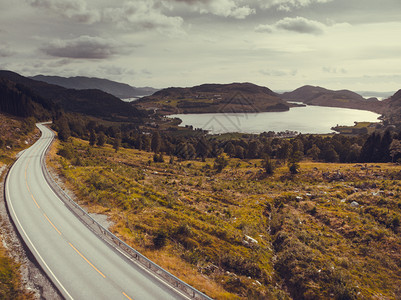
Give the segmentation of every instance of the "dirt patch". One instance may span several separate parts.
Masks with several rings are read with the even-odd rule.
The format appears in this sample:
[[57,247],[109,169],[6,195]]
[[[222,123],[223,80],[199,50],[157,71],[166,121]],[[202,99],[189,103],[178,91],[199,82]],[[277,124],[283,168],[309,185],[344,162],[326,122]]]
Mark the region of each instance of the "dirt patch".
[[37,264],[32,256],[22,243],[17,232],[10,219],[6,206],[4,196],[4,181],[7,170],[5,166],[0,168],[0,176],[1,180],[0,185],[0,229],[1,241],[8,254],[20,265],[20,270],[22,278],[23,288],[33,294],[35,299],[48,299],[54,300],[63,299],[55,287]]

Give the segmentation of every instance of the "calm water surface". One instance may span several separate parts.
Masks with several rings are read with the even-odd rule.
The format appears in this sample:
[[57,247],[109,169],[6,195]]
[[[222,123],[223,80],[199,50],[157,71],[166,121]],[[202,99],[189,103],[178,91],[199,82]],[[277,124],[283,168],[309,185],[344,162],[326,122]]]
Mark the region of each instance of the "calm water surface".
[[280,132],[288,130],[303,133],[323,134],[333,132],[330,128],[337,125],[353,125],[355,121],[360,122],[366,121],[369,122],[377,122],[380,115],[372,112],[360,110],[314,106],[292,108],[285,112],[242,113],[230,114],[219,113],[205,114],[182,114],[169,116],[181,118],[182,122],[181,126],[191,125],[195,128],[200,128],[208,130],[212,133],[240,132],[245,133],[260,133],[270,131]]

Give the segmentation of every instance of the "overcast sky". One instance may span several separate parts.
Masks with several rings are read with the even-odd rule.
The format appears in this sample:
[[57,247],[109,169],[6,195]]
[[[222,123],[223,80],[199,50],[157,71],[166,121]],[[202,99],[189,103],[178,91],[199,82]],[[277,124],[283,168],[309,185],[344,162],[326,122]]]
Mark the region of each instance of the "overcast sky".
[[380,91],[396,91],[401,88],[401,0],[158,0],[0,0],[0,69],[8,69],[27,76],[40,74],[66,76],[94,76],[123,82],[136,86],[150,86],[158,88],[173,86],[190,86],[206,83],[250,82],[268,87],[273,90],[292,90],[306,84],[322,86],[331,89],[340,89]]

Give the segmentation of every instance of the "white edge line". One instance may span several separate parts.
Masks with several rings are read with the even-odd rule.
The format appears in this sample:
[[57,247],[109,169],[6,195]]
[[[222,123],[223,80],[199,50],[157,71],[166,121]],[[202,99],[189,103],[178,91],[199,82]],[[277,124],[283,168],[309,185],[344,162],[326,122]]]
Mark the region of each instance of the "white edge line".
[[[184,294],[179,290],[175,288],[165,280],[156,275],[150,270],[144,266],[139,263],[138,261],[134,260],[131,258],[121,250],[118,248],[108,243],[112,247],[122,255],[126,257],[129,261],[133,263],[140,268],[148,273],[152,278],[156,279],[165,286],[167,287],[176,293],[180,294],[182,296],[186,299],[194,299]],[[103,239],[100,240],[104,241]]]
[[9,179],[9,177],[13,169],[14,165],[13,165],[7,177],[6,184],[5,188],[6,188],[7,197],[9,200],[9,206],[16,221],[17,221],[18,225],[25,236],[27,240],[36,254],[36,257],[40,259],[43,264],[47,269],[51,275],[55,280],[59,286],[70,299],[74,299],[73,298],[68,292],[55,275],[42,257],[34,245],[25,231],[18,218],[16,214],[10,197],[8,185]]
[[[147,272],[153,278],[157,280],[166,287],[167,287],[176,293],[180,294],[182,296],[186,299],[194,299],[183,293],[178,289],[174,288],[170,283],[156,275],[150,270],[144,266],[139,262],[135,260],[130,257],[120,249],[112,244],[108,242],[103,239],[97,234],[90,230],[94,235],[104,243],[105,243],[110,246],[115,250],[125,257],[132,263],[141,268],[142,270]],[[51,191],[62,204],[67,207],[63,200],[62,201],[59,197],[51,187],[45,178],[45,180],[48,186]],[[74,212],[73,214],[78,220],[79,218],[75,216]]]

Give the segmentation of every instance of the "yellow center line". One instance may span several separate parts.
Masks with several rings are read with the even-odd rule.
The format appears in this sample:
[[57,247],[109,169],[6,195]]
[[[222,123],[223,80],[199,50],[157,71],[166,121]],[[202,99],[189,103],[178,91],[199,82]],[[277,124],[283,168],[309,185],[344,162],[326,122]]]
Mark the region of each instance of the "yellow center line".
[[59,235],[63,235],[61,233],[54,224],[53,224],[45,213],[43,213],[45,217],[48,221],[59,234]]
[[133,300],[133,299],[129,297],[126,293],[122,292],[122,293],[127,299],[132,300]]
[[38,208],[40,209],[40,207],[36,200],[31,192],[30,191],[28,186],[28,188],[29,192],[31,196],[31,197]]
[[84,256],[70,243],[69,244],[83,259],[92,267],[104,278],[106,278],[106,276],[101,272]]

